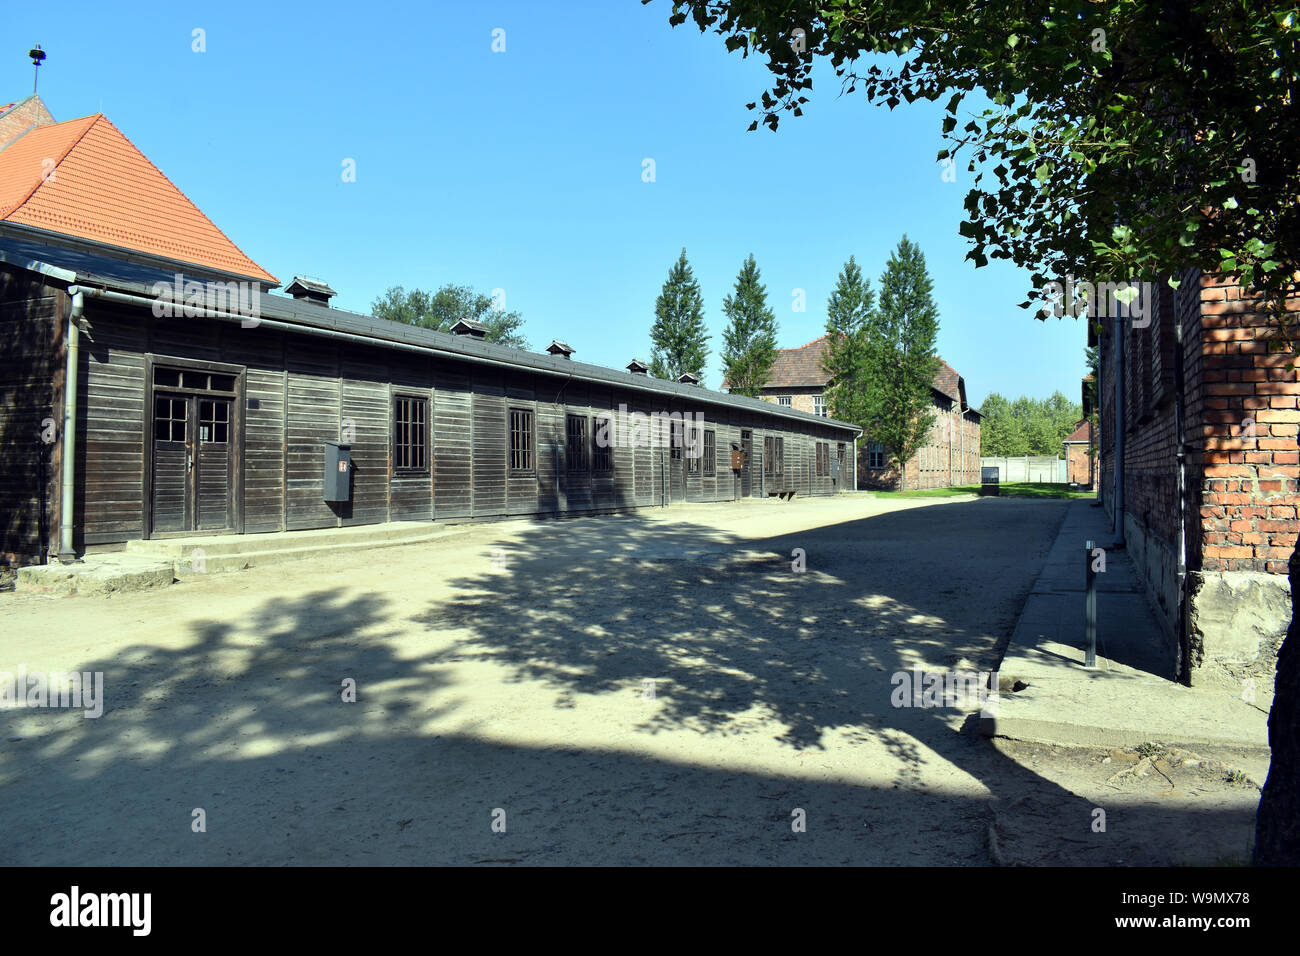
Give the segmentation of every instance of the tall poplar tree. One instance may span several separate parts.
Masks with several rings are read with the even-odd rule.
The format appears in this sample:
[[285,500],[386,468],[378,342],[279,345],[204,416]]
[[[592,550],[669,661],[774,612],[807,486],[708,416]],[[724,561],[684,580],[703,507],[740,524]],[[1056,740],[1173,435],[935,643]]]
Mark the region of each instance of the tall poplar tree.
[[866,341],[865,337],[867,325],[874,308],[875,294],[854,258],[850,256],[843,268],[827,304],[827,346],[822,359],[823,369],[832,379],[825,391],[830,417],[864,427],[868,424],[865,403],[868,373]]
[[756,397],[769,378],[771,367],[776,357],[777,322],[774,311],[767,305],[765,287],[760,281],[760,272],[751,253],[744,262],[737,277],[733,294],[724,298],[723,311],[729,320],[723,334],[724,341],[723,360],[724,377],[732,393]]
[[688,262],[684,247],[678,259],[671,269],[655,304],[655,320],[651,331],[652,353],[650,365],[650,375],[675,381],[685,372],[702,379],[708,356],[707,339],[703,317],[703,301],[699,285]]
[[869,440],[881,443],[900,472],[900,487],[905,487],[905,466],[925,441],[935,418],[930,391],[939,366],[935,351],[938,328],[938,314],[932,298],[932,285],[921,250],[904,235],[882,273],[878,308],[871,313],[866,324],[866,342],[868,377],[864,400]]

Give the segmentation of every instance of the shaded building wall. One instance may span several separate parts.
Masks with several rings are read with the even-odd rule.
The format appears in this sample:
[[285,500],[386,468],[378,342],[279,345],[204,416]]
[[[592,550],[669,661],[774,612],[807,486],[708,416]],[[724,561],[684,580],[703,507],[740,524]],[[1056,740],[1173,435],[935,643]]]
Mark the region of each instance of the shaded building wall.
[[[1217,277],[1188,272],[1177,291],[1157,282],[1149,326],[1127,325],[1119,343],[1126,360],[1124,387],[1125,442],[1123,531],[1127,547],[1162,623],[1181,676],[1194,683],[1220,683],[1235,687],[1247,681],[1271,680],[1278,648],[1291,615],[1286,566],[1296,540],[1298,386],[1295,373],[1285,371],[1286,355],[1268,353],[1271,321],[1244,298],[1236,284]],[[1100,478],[1106,508],[1114,521],[1115,403],[1113,377],[1116,334],[1109,319],[1102,334],[1101,447]],[[1174,322],[1182,323],[1183,340],[1186,466],[1186,510],[1179,515],[1176,487],[1174,395]],[[1186,633],[1178,634],[1178,562],[1181,528],[1186,539]]]
[[59,435],[62,429],[62,380],[60,318],[66,306],[66,296],[46,286],[29,273],[0,271],[0,338],[5,343],[0,353],[0,563],[12,566],[37,562],[58,542],[50,537],[57,523],[60,454]]

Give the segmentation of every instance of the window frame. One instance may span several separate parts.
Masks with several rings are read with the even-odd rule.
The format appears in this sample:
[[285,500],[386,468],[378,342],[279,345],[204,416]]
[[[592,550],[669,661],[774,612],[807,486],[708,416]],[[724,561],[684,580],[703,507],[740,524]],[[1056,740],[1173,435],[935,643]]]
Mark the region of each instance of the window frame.
[[703,473],[704,477],[716,477],[716,430],[706,429],[704,433],[703,444],[704,448]]
[[670,460],[682,460],[685,438],[685,423],[679,418],[669,420],[670,430]]
[[[506,415],[507,451],[507,475],[521,477],[536,476],[537,468],[536,417],[534,409],[517,406],[508,406]],[[516,428],[515,415],[522,416],[521,421],[527,424],[525,428]],[[516,446],[516,435],[526,437],[526,446]],[[523,464],[516,464],[522,458]]]
[[[877,470],[886,468],[888,464],[887,451],[882,443],[873,441],[868,443],[868,468]],[[879,462],[878,464],[872,462]]]
[[829,417],[828,402],[824,395],[815,395],[813,398],[813,415],[820,417]]
[[[403,475],[428,475],[431,456],[429,402],[428,397],[406,392],[393,392],[392,426],[392,451],[393,473]],[[420,408],[420,431],[418,443],[410,441],[411,427],[416,423],[409,419],[406,422],[408,441],[402,442],[402,408],[412,409],[416,407]],[[417,448],[422,456],[419,464],[409,464],[409,452]],[[407,450],[408,463],[402,465],[403,449]]]
[[612,438],[614,425],[614,417],[612,412],[602,412],[593,416],[590,445],[591,450],[590,457],[591,473],[597,475],[607,475],[612,474],[614,470],[613,449],[612,445],[601,447],[596,440],[600,430],[600,423],[602,419],[607,419],[610,423],[609,428]]
[[588,446],[591,435],[588,418],[585,414],[575,413],[565,413],[565,474],[585,474],[590,472],[589,450]]

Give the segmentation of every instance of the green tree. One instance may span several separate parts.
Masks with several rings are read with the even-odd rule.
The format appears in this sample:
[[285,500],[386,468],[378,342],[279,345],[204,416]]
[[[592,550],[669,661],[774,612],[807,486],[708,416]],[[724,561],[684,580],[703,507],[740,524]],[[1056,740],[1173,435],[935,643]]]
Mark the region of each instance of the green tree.
[[982,406],[981,447],[984,454],[997,457],[1042,456],[1061,456],[1064,439],[1074,430],[1081,417],[1081,407],[1058,391],[1044,401],[1023,395],[1010,402],[998,393],[991,393]]
[[830,417],[863,427],[868,424],[865,404],[868,375],[866,329],[874,308],[875,292],[851,255],[838,277],[837,284],[827,302],[827,348],[823,354],[822,365],[831,380],[825,391]]
[[654,377],[676,380],[685,372],[702,379],[708,356],[707,339],[703,315],[703,301],[699,285],[688,262],[684,247],[679,258],[671,268],[655,304],[655,321],[651,329],[652,352],[650,372]]
[[[848,89],[887,106],[948,97],[942,131],[951,141],[937,159],[952,160],[964,149],[976,178],[966,198],[967,219],[959,229],[972,243],[967,256],[979,266],[996,257],[1033,270],[1036,290],[1069,275],[1101,282],[1185,275],[1187,269],[1226,273],[1259,292],[1274,316],[1273,342],[1294,353],[1287,301],[1300,285],[1300,12],[1260,0],[1141,0],[1112,4],[1067,0],[1045,5],[1003,1],[955,6],[922,0],[789,0],[777,6],[764,0],[676,0],[669,20],[675,26],[688,20],[725,38],[726,49],[763,55],[774,82],[751,107],[772,130],[783,112],[800,115],[818,61],[828,60]],[[1270,734],[1272,761],[1257,820],[1256,864],[1300,864],[1300,542],[1289,564],[1294,617],[1278,656]],[[963,100],[977,90],[992,102],[958,129]]]
[[376,317],[439,331],[448,331],[460,318],[483,324],[487,329],[485,340],[524,350],[529,343],[519,330],[524,320],[518,311],[498,310],[492,297],[475,291],[469,286],[446,284],[432,294],[417,288],[408,292],[401,286],[391,287],[371,304],[372,314]]
[[935,417],[930,392],[940,364],[935,353],[938,329],[938,314],[932,298],[932,285],[922,251],[904,235],[887,263],[880,280],[879,304],[865,322],[866,382],[864,409],[869,439],[883,444],[900,473],[900,487],[905,487],[905,465],[927,439]]
[[997,392],[988,395],[980,409],[982,417],[980,435],[981,454],[991,457],[1011,457],[1025,454],[1027,446],[1021,422],[1011,414],[1011,402]]
[[742,265],[735,283],[734,293],[724,298],[723,311],[729,321],[723,332],[724,349],[722,354],[724,377],[731,392],[757,398],[762,387],[768,380],[776,355],[777,324],[774,311],[766,304],[766,288],[760,281],[760,272],[751,253]]

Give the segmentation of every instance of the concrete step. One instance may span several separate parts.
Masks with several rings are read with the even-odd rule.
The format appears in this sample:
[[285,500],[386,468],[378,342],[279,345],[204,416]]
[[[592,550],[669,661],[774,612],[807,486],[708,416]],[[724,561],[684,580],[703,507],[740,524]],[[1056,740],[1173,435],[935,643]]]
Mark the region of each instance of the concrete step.
[[341,548],[349,550],[417,543],[445,536],[452,528],[465,527],[440,525],[429,522],[395,522],[386,524],[253,534],[199,535],[186,537],[128,541],[126,548],[128,553],[154,556],[189,563],[198,550],[210,564],[216,558],[236,555],[245,556],[291,551],[314,550],[323,554]]
[[149,556],[135,556],[120,553],[91,556],[81,562],[65,565],[57,563],[19,568],[15,586],[17,591],[56,595],[78,595],[108,594],[121,591],[132,591],[170,586],[174,579],[174,567],[172,561]]

